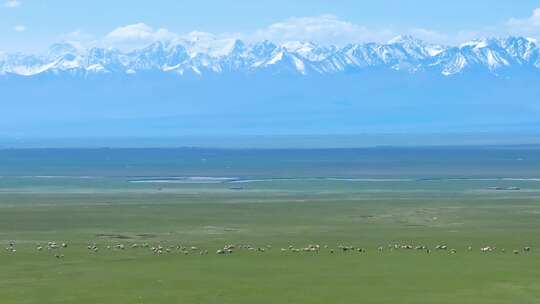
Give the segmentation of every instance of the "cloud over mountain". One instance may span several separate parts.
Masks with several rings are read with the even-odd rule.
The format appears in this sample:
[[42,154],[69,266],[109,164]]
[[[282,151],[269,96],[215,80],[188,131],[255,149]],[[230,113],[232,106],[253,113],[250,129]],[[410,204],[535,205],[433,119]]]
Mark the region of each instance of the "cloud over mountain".
[[105,42],[118,45],[126,45],[136,47],[158,41],[168,41],[177,39],[178,35],[169,31],[169,30],[162,28],[154,30],[153,28],[143,23],[138,23],[116,28],[104,37]]
[[[78,38],[74,33],[82,34],[81,30],[77,30],[63,36],[68,42],[89,46],[112,47],[126,50],[140,48],[154,42],[171,42],[176,43],[197,38],[207,41],[209,37],[225,40],[239,39],[249,42],[268,40],[279,44],[291,41],[308,41],[323,45],[336,45],[341,46],[351,43],[384,42],[398,35],[411,35],[432,43],[451,45],[459,45],[467,41],[486,37],[517,36],[523,36],[540,39],[540,8],[536,8],[527,18],[511,18],[499,24],[494,24],[478,29],[463,29],[453,32],[446,32],[424,27],[396,28],[391,26],[383,27],[371,27],[345,20],[331,14],[326,14],[318,16],[294,17],[279,21],[262,28],[240,32],[207,33],[196,30],[182,33],[163,27],[155,28],[145,23],[141,22],[117,27],[101,38],[87,33]],[[91,42],[87,36],[93,36]]]
[[265,39],[280,42],[284,42],[293,40],[310,41],[328,44],[341,44],[362,42],[369,41],[385,41],[395,35],[393,31],[388,29],[372,29],[346,21],[342,20],[335,16],[327,14],[327,15],[312,17],[296,17],[280,22],[275,23],[263,29],[256,31],[253,35],[257,40]]
[[4,5],[7,8],[16,8],[22,5],[22,3],[20,1],[16,0],[9,0],[5,2]]
[[517,18],[511,18],[506,24],[508,28],[509,32],[523,35],[527,35],[532,37],[539,38],[540,36],[540,8],[536,8],[532,13],[531,17],[521,19]]

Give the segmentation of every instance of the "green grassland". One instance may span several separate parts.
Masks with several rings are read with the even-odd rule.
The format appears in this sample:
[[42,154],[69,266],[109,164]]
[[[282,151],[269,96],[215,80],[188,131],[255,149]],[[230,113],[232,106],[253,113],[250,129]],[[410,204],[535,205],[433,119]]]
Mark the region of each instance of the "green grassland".
[[[230,184],[132,184],[123,178],[83,179],[37,179],[3,178],[0,190],[0,304],[49,303],[491,303],[540,303],[540,181],[445,181],[403,182],[284,181],[246,183],[241,189],[232,189]],[[265,252],[237,249],[230,255],[217,255],[215,251],[227,244],[248,244]],[[388,244],[426,245],[433,250],[390,250]],[[320,253],[281,251],[290,246],[301,249],[309,244],[320,244]],[[37,251],[37,244],[44,246],[48,241],[67,242],[68,248]],[[160,255],[140,246],[144,244],[174,248]],[[521,186],[521,191],[491,191],[486,189],[495,186]],[[367,249],[364,253],[338,250],[340,244]],[[198,248],[187,255],[176,249],[178,245]],[[11,239],[15,241],[16,253],[4,251]],[[497,246],[497,251],[480,253],[481,246]],[[98,253],[87,249],[90,243],[97,243]],[[434,250],[438,244],[448,244],[448,250]],[[531,252],[523,253],[524,246],[531,246]],[[114,249],[117,244],[125,245],[126,249]],[[199,253],[208,249],[208,255]]]

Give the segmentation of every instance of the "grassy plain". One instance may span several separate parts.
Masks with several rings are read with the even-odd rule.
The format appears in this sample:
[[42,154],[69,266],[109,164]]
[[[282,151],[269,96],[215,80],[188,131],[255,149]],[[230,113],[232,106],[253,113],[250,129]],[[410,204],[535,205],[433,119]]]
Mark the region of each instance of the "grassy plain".
[[[17,253],[0,252],[0,284],[1,304],[42,303],[420,303],[538,303],[540,293],[540,183],[535,181],[436,180],[432,181],[370,181],[288,180],[245,183],[240,190],[226,183],[207,184],[129,183],[125,177],[88,179],[58,178],[3,178],[0,196],[0,242],[5,248],[10,240],[15,240]],[[149,248],[130,248],[133,243],[154,246],[195,246],[199,249],[186,256],[177,250],[156,257]],[[456,254],[445,251],[389,250],[387,246],[395,243],[434,246],[446,243]],[[246,244],[267,249],[264,253],[240,250],[223,257],[214,253],[226,244]],[[299,249],[309,244],[329,245],[318,253],[280,252],[291,245]],[[66,242],[69,247],[53,252],[35,250],[38,243],[44,245],[47,241]],[[340,244],[366,248],[366,253],[337,251]],[[521,191],[495,191],[486,189],[493,185],[522,187]],[[497,252],[480,253],[479,247],[497,246]],[[96,242],[99,250],[96,254],[88,250],[87,244]],[[126,250],[105,249],[118,244],[125,244]],[[530,254],[521,252],[524,246],[532,247]],[[199,255],[199,250],[209,250],[209,255]],[[64,258],[55,258],[59,252]]]

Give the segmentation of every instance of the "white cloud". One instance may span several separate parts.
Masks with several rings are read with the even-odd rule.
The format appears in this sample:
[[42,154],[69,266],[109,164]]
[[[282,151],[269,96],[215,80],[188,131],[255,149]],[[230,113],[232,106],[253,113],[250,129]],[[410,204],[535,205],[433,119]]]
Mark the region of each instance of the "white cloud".
[[399,35],[407,34],[428,42],[450,45],[458,45],[464,42],[484,36],[488,36],[497,35],[493,28],[485,28],[479,31],[474,31],[464,30],[452,33],[433,30],[434,29],[416,27],[396,29],[391,27],[381,28],[373,28],[364,26],[340,19],[333,15],[321,15],[323,16],[311,17],[291,18],[282,22],[275,23],[263,29],[256,31],[247,37],[256,40],[266,39],[279,42],[284,42],[297,40],[302,41],[311,41],[324,44],[336,44],[340,45],[348,43],[365,42],[386,42]]
[[165,28],[155,29],[143,22],[119,27],[111,31],[103,38],[97,39],[81,31],[77,31],[64,35],[62,40],[80,46],[97,46],[114,47],[127,50],[143,47],[157,41],[177,42],[182,41],[188,43],[194,52],[209,50],[217,46],[231,46],[235,39],[240,39],[250,42],[266,40],[282,43],[293,41],[308,41],[327,45],[331,44],[342,45],[349,43],[376,42],[385,42],[400,34],[409,34],[429,42],[446,44],[451,43],[460,43],[475,35],[468,32],[452,35],[422,28],[415,28],[399,31],[389,28],[371,28],[340,19],[333,15],[322,15],[313,17],[296,17],[272,24],[264,28],[250,32],[238,33],[222,33],[216,34],[197,31],[186,33],[175,33]]
[[510,34],[532,36],[538,38],[540,37],[540,8],[533,9],[533,11],[531,16],[522,19],[518,18],[512,18],[507,21],[506,24],[507,29]]
[[99,42],[98,41],[93,35],[87,33],[80,29],[76,30],[61,36],[57,39],[63,42],[69,43],[78,48],[84,48],[97,46]]
[[486,28],[481,31],[472,31],[464,30],[452,33],[446,33],[434,30],[422,28],[414,28],[407,31],[407,34],[411,35],[419,39],[423,40],[427,42],[446,45],[459,45],[464,42],[469,41],[483,37],[492,36],[497,36],[491,28]]
[[534,8],[532,15],[529,17],[524,19],[512,18],[506,23],[510,26],[521,27],[540,27],[540,8],[536,8],[535,10]]
[[18,25],[13,28],[13,29],[18,32],[22,32],[26,31],[26,27],[22,25]]
[[106,34],[105,37],[97,38],[78,30],[62,36],[62,40],[80,46],[97,46],[114,47],[126,50],[143,47],[157,41],[177,42],[182,41],[187,43],[194,52],[209,50],[217,46],[232,46],[235,39],[240,39],[250,42],[268,40],[280,43],[292,41],[310,41],[321,44],[332,44],[341,45],[349,43],[376,42],[385,42],[400,34],[408,34],[428,42],[450,45],[458,45],[464,42],[479,38],[510,35],[523,35],[535,38],[540,38],[540,8],[534,10],[531,16],[523,19],[512,18],[505,22],[473,30],[464,30],[453,32],[443,32],[428,28],[416,27],[396,29],[391,27],[381,28],[369,27],[340,19],[333,15],[326,15],[307,17],[293,17],[250,32],[236,33],[210,33],[195,31],[187,33],[176,33],[165,28],[154,28],[142,22],[119,27]]
[[169,41],[177,39],[178,35],[164,28],[162,28],[155,30],[151,27],[143,23],[138,23],[120,27],[115,29],[106,35],[104,42],[110,44],[120,47],[135,47],[145,45],[157,41]]
[[256,31],[251,37],[256,40],[266,39],[279,42],[295,40],[308,41],[331,44],[341,44],[353,42],[378,41],[385,41],[396,35],[391,29],[372,29],[346,21],[341,20],[333,15],[324,15],[313,17],[297,17],[291,18],[282,22],[275,23],[263,29]]
[[422,28],[414,28],[412,29],[407,33],[419,39],[427,41],[433,43],[448,43],[449,40],[451,40],[449,35],[444,33],[443,33],[433,30]]
[[9,0],[4,3],[4,5],[5,7],[10,8],[16,8],[22,5],[22,3],[20,1],[16,0]]

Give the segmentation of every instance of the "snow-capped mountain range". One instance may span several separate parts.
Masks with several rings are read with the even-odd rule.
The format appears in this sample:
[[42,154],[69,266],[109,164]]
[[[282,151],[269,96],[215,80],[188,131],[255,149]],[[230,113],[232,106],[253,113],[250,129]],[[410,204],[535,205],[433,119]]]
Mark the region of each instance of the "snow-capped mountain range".
[[516,68],[525,68],[540,72],[540,50],[537,43],[534,39],[519,37],[481,39],[465,43],[459,46],[447,46],[431,44],[408,36],[400,36],[385,43],[350,44],[341,47],[319,45],[309,42],[291,42],[279,44],[268,41],[249,43],[233,39],[193,39],[175,43],[157,42],[141,49],[125,52],[110,48],[96,48],[82,49],[68,43],[60,43],[52,45],[46,54],[39,55],[18,53],[10,54],[0,54],[0,75],[5,76],[13,75],[30,76],[41,74],[66,74],[82,76],[97,74],[120,74],[131,75],[149,72],[169,73],[175,75],[203,75],[221,73],[255,73],[264,72],[272,74],[291,73],[301,75],[333,74],[370,68],[383,68],[413,73],[428,71],[448,76],[464,73],[470,70],[483,70],[496,75],[506,70]]

